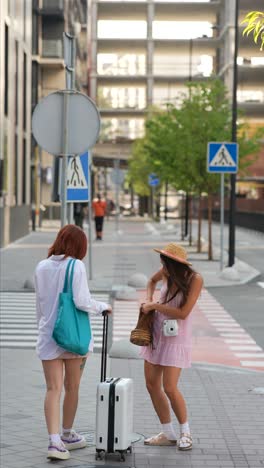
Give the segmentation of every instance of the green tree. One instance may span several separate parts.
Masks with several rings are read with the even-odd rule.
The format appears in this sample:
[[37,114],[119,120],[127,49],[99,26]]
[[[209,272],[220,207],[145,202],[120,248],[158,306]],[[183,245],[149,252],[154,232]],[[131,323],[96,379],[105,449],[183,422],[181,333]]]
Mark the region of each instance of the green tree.
[[258,41],[260,41],[260,50],[263,50],[264,42],[264,12],[260,11],[250,11],[245,17],[241,24],[243,24],[248,23],[243,32],[243,35],[247,35],[248,36],[252,33],[253,35],[254,41],[257,45]]
[[[151,172],[157,173],[163,183],[167,181],[174,187],[199,196],[205,192],[208,196],[208,258],[213,259],[212,246],[212,195],[218,192],[220,183],[219,175],[208,173],[206,167],[207,144],[211,141],[231,141],[231,130],[232,112],[226,89],[222,81],[217,79],[213,79],[208,82],[193,82],[188,84],[189,92],[182,97],[181,107],[168,105],[166,111],[154,110],[146,122],[146,135],[140,142],[139,147],[135,145],[131,165],[135,169],[134,174],[135,179],[139,178],[143,183],[147,183],[147,175]],[[238,141],[240,145],[240,166],[244,172],[247,166],[251,164],[253,160],[247,157],[259,149],[258,134],[248,140],[245,124],[241,123],[238,127]],[[201,219],[200,215],[199,222],[198,250],[200,246]]]

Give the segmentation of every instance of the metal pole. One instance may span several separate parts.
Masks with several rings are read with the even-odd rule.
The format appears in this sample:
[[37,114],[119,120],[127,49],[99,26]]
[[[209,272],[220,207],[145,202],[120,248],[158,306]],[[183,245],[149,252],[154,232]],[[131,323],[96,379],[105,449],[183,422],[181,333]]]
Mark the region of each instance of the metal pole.
[[152,216],[153,220],[155,216],[155,206],[154,195],[155,197],[154,190],[154,186],[151,187],[152,199]]
[[42,201],[42,164],[42,149],[39,149],[39,223],[38,225],[40,229],[42,225],[42,215],[41,211]]
[[120,163],[119,159],[115,159],[114,162],[114,167],[116,174],[117,179],[115,185],[115,194],[116,212],[115,221],[116,229],[116,233],[118,233],[119,229],[119,182],[118,184],[119,168]]
[[68,153],[68,103],[69,97],[68,93],[64,93],[63,96],[63,154],[66,155],[62,157],[62,166],[61,189],[61,227],[65,226],[67,222],[67,170],[68,156],[66,156]]
[[167,222],[168,217],[167,212],[168,214],[168,202],[167,204],[168,198],[168,183],[166,180],[165,185],[165,192],[164,209],[164,218]]
[[[72,36],[67,33],[65,33],[65,41],[69,40],[70,44],[69,57],[65,57],[66,67],[65,69],[66,73],[66,89],[73,90],[75,89],[75,71],[76,49],[76,41],[75,37]],[[68,208],[67,213],[68,223],[73,224],[74,220],[74,203],[68,203]],[[69,159],[67,156],[67,163]],[[64,52],[67,53],[67,51]]]
[[[235,0],[235,22],[234,27],[235,31],[234,40],[234,50],[233,73],[233,85],[232,108],[232,142],[237,142],[237,77],[237,65],[238,43],[238,15],[239,9],[238,0]],[[233,266],[235,259],[235,225],[236,203],[236,174],[231,174],[230,181],[230,197],[229,220],[229,258],[228,263],[229,267]]]
[[89,197],[88,221],[88,231],[89,251],[89,256],[88,260],[89,264],[89,279],[92,280],[93,273],[92,270],[92,220],[93,216],[92,211],[92,153],[90,150],[88,154],[89,162],[88,160],[89,166],[88,177]]
[[185,203],[185,238],[188,234],[188,229],[189,213],[189,196],[188,192],[186,192]]
[[220,269],[222,272],[224,261],[224,173],[221,173],[221,186],[220,205]]

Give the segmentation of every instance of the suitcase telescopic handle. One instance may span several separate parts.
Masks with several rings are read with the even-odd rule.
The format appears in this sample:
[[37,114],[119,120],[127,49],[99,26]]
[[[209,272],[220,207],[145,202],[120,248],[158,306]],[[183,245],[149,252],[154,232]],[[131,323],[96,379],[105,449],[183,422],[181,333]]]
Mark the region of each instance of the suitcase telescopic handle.
[[105,381],[106,377],[107,356],[107,349],[108,329],[108,311],[104,311],[102,312],[103,318],[103,328],[102,345],[101,364],[101,382]]

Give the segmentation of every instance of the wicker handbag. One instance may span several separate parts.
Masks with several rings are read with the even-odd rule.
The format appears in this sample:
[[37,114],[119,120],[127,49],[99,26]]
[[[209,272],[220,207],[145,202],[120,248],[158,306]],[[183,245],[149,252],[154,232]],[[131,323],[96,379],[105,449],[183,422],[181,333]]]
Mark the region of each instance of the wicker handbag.
[[143,313],[141,308],[140,308],[138,320],[137,325],[135,329],[131,331],[130,340],[130,342],[136,345],[141,346],[147,346],[152,344],[152,327],[154,316],[154,310],[149,312],[150,313],[146,314]]

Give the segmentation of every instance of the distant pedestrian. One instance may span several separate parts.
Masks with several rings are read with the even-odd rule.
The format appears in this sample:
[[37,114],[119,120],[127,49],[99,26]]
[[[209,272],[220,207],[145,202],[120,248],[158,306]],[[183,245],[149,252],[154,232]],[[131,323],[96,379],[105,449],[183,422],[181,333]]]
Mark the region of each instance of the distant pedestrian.
[[106,212],[107,222],[109,219],[109,217],[114,209],[115,209],[115,205],[112,199],[108,198],[106,200]]
[[[68,451],[85,447],[87,443],[84,437],[74,431],[73,424],[77,408],[79,385],[88,354],[84,357],[71,353],[58,346],[52,337],[54,327],[57,317],[59,296],[63,289],[67,264],[71,258],[77,259],[75,263],[73,279],[73,299],[77,308],[90,314],[100,315],[105,309],[111,313],[111,306],[102,302],[92,299],[89,291],[85,266],[81,260],[85,257],[87,249],[87,238],[81,228],[73,225],[67,225],[60,230],[48,253],[48,258],[40,262],[37,266],[35,274],[36,305],[38,330],[37,353],[42,362],[47,388],[44,407],[47,427],[49,436],[48,459],[68,459],[70,455]],[[65,392],[63,407],[62,431],[60,435],[60,401],[63,384]],[[89,346],[89,351],[93,351],[93,338]]]
[[94,216],[95,224],[96,236],[96,240],[102,240],[103,228],[104,217],[105,217],[107,205],[106,206],[106,201],[102,200],[100,194],[97,195],[97,200],[93,201],[92,205]]
[[[154,309],[153,334],[153,341],[152,346],[142,348],[141,355],[145,361],[145,373],[146,385],[151,397],[153,405],[162,425],[162,433],[145,440],[145,444],[154,446],[165,445],[176,445],[176,435],[171,420],[170,405],[180,424],[180,434],[177,444],[178,450],[190,450],[192,446],[192,439],[188,420],[185,400],[178,388],[178,383],[182,368],[187,368],[191,366],[191,360],[192,312],[202,289],[203,281],[202,277],[191,268],[191,264],[187,260],[187,254],[184,248],[172,242],[162,249],[154,249],[160,256],[162,268],[150,278],[147,287],[147,302],[142,304],[143,312],[148,313]],[[153,295],[158,281],[162,281],[159,303],[153,300]]]
[[85,214],[84,209],[84,204],[82,203],[74,203],[74,218],[75,224],[83,229],[83,222]]

